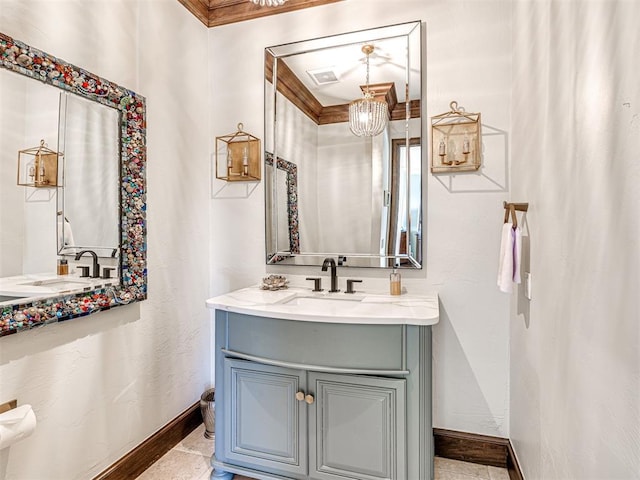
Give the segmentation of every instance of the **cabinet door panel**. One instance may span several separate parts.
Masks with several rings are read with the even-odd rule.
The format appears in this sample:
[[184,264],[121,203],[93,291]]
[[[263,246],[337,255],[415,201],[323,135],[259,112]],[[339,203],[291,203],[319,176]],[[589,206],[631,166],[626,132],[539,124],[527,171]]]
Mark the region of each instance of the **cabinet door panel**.
[[278,473],[292,473],[305,476],[307,469],[307,437],[305,404],[297,401],[295,397],[296,391],[305,390],[305,371],[264,365],[240,360],[224,359],[225,388],[223,394],[225,398],[225,406],[224,419],[227,436],[224,447],[225,458],[241,465],[251,466]]
[[406,478],[405,411],[405,399],[406,383],[404,379],[389,379],[372,377],[309,373],[310,391],[315,393],[315,401],[309,412],[310,443],[309,447],[310,469],[311,478],[323,480],[334,480],[338,478],[365,480],[400,480]]

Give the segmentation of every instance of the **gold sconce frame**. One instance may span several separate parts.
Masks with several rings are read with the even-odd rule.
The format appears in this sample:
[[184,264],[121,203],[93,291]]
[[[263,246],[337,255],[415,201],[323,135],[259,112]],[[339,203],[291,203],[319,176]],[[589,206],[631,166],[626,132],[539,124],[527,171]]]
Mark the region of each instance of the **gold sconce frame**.
[[250,134],[243,131],[243,123],[237,125],[238,131],[232,134],[220,136],[216,137],[216,178],[230,182],[243,182],[260,181],[261,177],[261,144],[260,139]]
[[459,107],[456,101],[452,101],[450,105],[451,111],[432,117],[431,142],[432,148],[431,173],[446,173],[466,171],[477,171],[481,165],[481,113],[467,113],[463,108]]
[[58,187],[58,172],[59,158],[64,154],[50,150],[42,139],[39,146],[21,150],[18,151],[17,185],[39,188]]

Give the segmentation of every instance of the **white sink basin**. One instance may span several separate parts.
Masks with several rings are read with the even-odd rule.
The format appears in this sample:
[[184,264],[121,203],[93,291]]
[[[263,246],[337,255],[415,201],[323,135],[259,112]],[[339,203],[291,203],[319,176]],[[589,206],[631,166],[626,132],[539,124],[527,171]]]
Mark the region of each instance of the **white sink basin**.
[[33,282],[22,283],[18,284],[24,286],[43,287],[52,289],[56,291],[60,291],[72,289],[78,289],[84,287],[90,287],[90,283],[83,281],[78,281],[67,279],[53,278],[55,279],[33,281]]
[[323,296],[314,297],[308,296],[297,296],[282,303],[285,305],[318,308],[326,308],[347,309],[355,307],[361,302],[362,297],[344,297],[340,298]]

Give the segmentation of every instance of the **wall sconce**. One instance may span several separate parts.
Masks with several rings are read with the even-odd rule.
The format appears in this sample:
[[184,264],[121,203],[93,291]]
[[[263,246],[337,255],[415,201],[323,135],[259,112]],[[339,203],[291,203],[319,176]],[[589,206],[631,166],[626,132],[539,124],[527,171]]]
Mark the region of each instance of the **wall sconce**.
[[243,131],[243,123],[237,125],[238,131],[232,134],[216,137],[216,178],[231,182],[237,182],[260,181],[261,177],[261,168],[260,164],[261,154],[260,139]]
[[39,146],[18,151],[17,185],[41,188],[58,186],[58,163],[62,153],[56,152],[48,148],[42,139]]
[[481,113],[467,113],[463,108],[459,108],[456,101],[452,101],[450,105],[451,111],[432,117],[432,148],[431,173],[442,173],[456,171],[474,171],[479,169],[481,164],[481,126]]

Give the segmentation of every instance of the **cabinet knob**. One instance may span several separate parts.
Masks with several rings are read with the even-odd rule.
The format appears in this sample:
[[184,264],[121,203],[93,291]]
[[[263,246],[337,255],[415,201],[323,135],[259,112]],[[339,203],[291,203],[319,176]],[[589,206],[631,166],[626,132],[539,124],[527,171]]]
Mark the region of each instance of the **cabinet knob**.
[[298,391],[295,396],[296,400],[301,401],[305,400],[305,395],[303,391]]
[[306,403],[310,405],[314,403],[315,400],[313,396],[314,395],[308,394],[304,399]]

